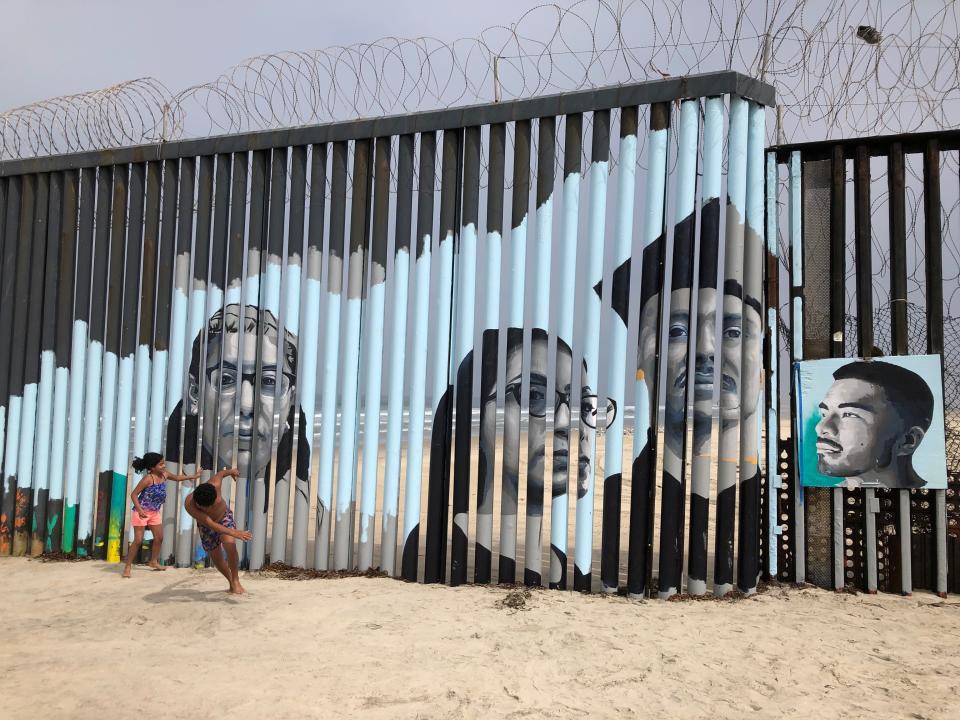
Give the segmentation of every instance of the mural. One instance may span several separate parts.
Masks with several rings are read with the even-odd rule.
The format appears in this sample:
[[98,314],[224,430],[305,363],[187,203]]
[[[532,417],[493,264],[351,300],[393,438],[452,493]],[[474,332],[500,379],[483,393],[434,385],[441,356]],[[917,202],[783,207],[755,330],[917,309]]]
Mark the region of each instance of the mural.
[[941,361],[939,355],[887,357],[882,360],[836,359],[796,362],[794,379],[797,396],[800,431],[800,470],[803,486],[812,487],[946,489],[946,471]]

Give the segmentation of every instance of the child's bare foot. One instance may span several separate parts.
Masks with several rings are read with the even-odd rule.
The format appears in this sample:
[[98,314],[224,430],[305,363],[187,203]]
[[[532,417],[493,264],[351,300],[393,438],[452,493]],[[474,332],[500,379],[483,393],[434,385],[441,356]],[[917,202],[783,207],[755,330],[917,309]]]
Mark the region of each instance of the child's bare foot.
[[167,569],[165,566],[161,566],[158,561],[153,561],[149,563],[149,567],[155,571],[164,571]]
[[127,565],[124,569],[122,575],[123,578],[130,578],[131,576],[131,570],[132,570],[131,566]]
[[244,594],[245,592],[244,588],[240,585],[239,579],[235,579],[230,582],[230,588],[228,592],[232,594]]

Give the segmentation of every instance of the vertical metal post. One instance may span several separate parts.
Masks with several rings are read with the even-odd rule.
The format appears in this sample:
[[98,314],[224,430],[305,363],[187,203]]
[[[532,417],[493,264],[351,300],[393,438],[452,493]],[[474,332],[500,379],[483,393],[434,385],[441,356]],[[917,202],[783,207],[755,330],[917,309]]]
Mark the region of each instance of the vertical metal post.
[[66,446],[66,429],[72,367],[71,343],[73,324],[74,277],[76,248],[79,174],[75,171],[67,171],[61,174],[62,210],[59,244],[52,262],[57,267],[56,310],[54,347],[55,361],[52,416],[49,434],[49,453],[46,460],[50,485],[45,546],[47,553],[61,550],[66,530],[66,513],[69,503],[75,505],[76,483],[70,486],[67,481],[68,473],[64,465]]
[[[306,174],[307,146],[295,146],[290,151],[290,193],[286,259],[284,264],[283,303],[283,328],[278,328],[279,348],[284,348],[278,359],[278,371],[282,369],[284,380],[277,385],[274,407],[279,416],[274,489],[274,505],[270,552],[271,562],[285,562],[289,519],[290,487],[296,446],[296,477],[308,472],[309,458],[301,462],[301,453],[310,448],[303,434],[305,419],[301,411],[303,398],[302,387],[303,377],[295,361],[290,365],[286,359],[291,345],[295,350],[301,366],[304,350],[300,319],[302,260],[304,249],[304,225],[306,205]],[[280,230],[282,243],[282,221]]]
[[366,270],[371,154],[372,140],[357,140],[354,145],[353,186],[352,193],[346,317],[343,342],[345,352],[343,368],[341,422],[336,508],[334,555],[334,569],[347,569],[353,565],[353,527],[356,505],[357,441],[359,413],[359,386],[361,327],[362,311],[367,289]]
[[[858,344],[861,357],[872,357],[874,345],[872,280],[872,236],[870,208],[870,158],[867,148],[861,144],[855,151],[854,185],[855,201],[855,233],[856,283],[858,314]],[[876,515],[877,503],[874,489],[867,487],[864,491],[864,528],[866,552],[866,590],[870,593],[877,592],[877,552]]]
[[457,253],[455,324],[455,340],[452,357],[456,381],[456,414],[453,493],[453,520],[451,544],[451,585],[458,585],[467,582],[469,506],[471,479],[471,457],[474,357],[474,319],[476,308],[477,249],[479,214],[479,186],[481,139],[481,127],[475,126],[466,129],[464,138],[463,211],[460,234],[460,246]]
[[378,137],[374,149],[374,182],[373,215],[369,287],[364,330],[365,379],[364,384],[364,425],[361,475],[360,515],[358,569],[364,572],[373,565],[379,466],[381,392],[382,388],[383,347],[389,215],[390,167],[391,137]]
[[586,287],[583,362],[586,367],[586,378],[581,391],[581,421],[579,429],[579,445],[581,457],[578,466],[574,564],[574,589],[581,592],[590,592],[592,584],[593,544],[594,486],[596,467],[596,450],[597,422],[599,415],[597,392],[599,374],[601,297],[593,290],[602,282],[606,216],[606,200],[610,153],[609,148],[610,113],[606,109],[593,112],[593,126],[590,173],[590,197],[588,210]]
[[418,574],[422,479],[422,466],[424,451],[424,421],[426,398],[426,381],[428,350],[428,324],[431,304],[430,287],[433,230],[436,136],[434,132],[420,133],[420,149],[418,191],[417,244],[415,265],[414,316],[412,347],[408,442],[401,564],[401,575],[404,580],[417,581]]
[[398,142],[397,181],[397,194],[395,218],[395,251],[393,263],[393,281],[391,338],[388,358],[389,374],[386,450],[384,478],[384,498],[382,508],[381,552],[380,568],[392,576],[397,572],[396,555],[401,464],[407,324],[407,309],[409,301],[410,253],[413,188],[414,135],[401,135]]
[[[840,144],[833,147],[831,163],[830,218],[830,356],[836,358],[844,356],[845,305],[845,280],[846,202],[845,193],[846,173],[844,151]],[[836,591],[841,591],[845,585],[844,533],[843,528],[844,491],[841,487],[832,489],[833,586]]]
[[327,148],[326,144],[314,144],[311,149],[309,224],[303,286],[303,311],[300,340],[300,367],[298,374],[300,390],[301,426],[297,455],[296,490],[294,496],[293,541],[291,564],[297,567],[307,567],[308,522],[311,500],[311,486],[315,424],[316,380],[319,351],[319,336],[322,290],[323,241],[326,199],[326,180]]
[[[17,257],[22,193],[24,176],[13,176],[3,184],[6,194],[3,245],[3,266],[0,292],[0,336],[10,338],[13,325],[17,271]],[[16,485],[6,479],[4,470],[3,485],[0,489],[0,555],[9,555],[12,548]],[[9,342],[0,351],[0,436],[0,453],[5,448],[7,431],[11,415],[9,379],[13,348]]]
[[[709,504],[712,464],[713,404],[713,389],[716,384],[719,353],[716,346],[717,298],[720,211],[724,113],[723,97],[709,97],[704,104],[703,171],[700,228],[696,331],[689,353],[693,355],[694,382],[692,459],[687,589],[691,595],[700,596],[706,594],[707,584]],[[690,363],[688,359],[683,366],[689,374]]]
[[547,402],[551,395],[547,387],[548,365],[548,337],[550,314],[550,277],[553,224],[553,203],[556,126],[555,117],[541,117],[538,124],[538,147],[536,205],[536,232],[533,267],[543,269],[533,274],[533,297],[531,309],[531,334],[530,371],[528,391],[527,468],[524,562],[524,584],[539,587],[542,583],[542,564],[543,546],[545,455]]
[[[697,155],[699,140],[699,101],[687,99],[680,106],[678,155],[675,185],[673,253],[668,317],[665,418],[663,459],[658,598],[667,600],[682,591],[683,527],[686,492],[686,454],[690,319],[696,221]],[[661,228],[666,185],[667,147],[666,128],[659,129],[651,128],[648,144],[650,151],[647,209],[657,216],[648,220],[648,239]]]
[[515,122],[515,136],[511,230],[509,246],[510,255],[507,324],[503,452],[500,540],[500,556],[498,578],[500,583],[512,583],[516,581],[517,520],[519,505],[519,490],[521,419],[521,403],[525,280],[529,199],[531,126],[529,121]]
[[[65,463],[64,517],[61,548],[66,553],[78,552],[76,544],[82,489],[80,483],[81,442],[85,404],[86,363],[88,344],[89,315],[94,247],[94,212],[96,188],[94,168],[84,168],[79,175],[79,183],[73,184],[80,194],[78,232],[76,244],[76,264],[74,300],[71,304],[71,339],[69,400],[67,433],[64,441],[66,458]],[[0,383],[5,375],[0,370]]]
[[[161,208],[161,235],[158,265],[153,363],[151,369],[150,413],[147,445],[155,452],[166,452],[166,430],[171,411],[177,402],[175,392],[167,384],[170,368],[171,343],[178,344],[177,337],[182,335],[182,325],[177,325],[184,310],[185,288],[174,283],[184,281],[183,277],[174,278],[174,266],[177,261],[176,234],[178,206],[179,166],[176,160],[167,160],[163,162]],[[161,563],[170,564],[174,563],[176,524],[178,513],[177,482],[167,481],[167,501],[164,505],[162,516],[163,535],[160,558]],[[182,338],[178,346],[182,355]]]
[[738,464],[738,434],[746,430],[740,428],[740,404],[749,397],[744,391],[745,376],[741,352],[744,318],[743,286],[744,276],[744,251],[748,162],[748,102],[738,97],[731,97],[728,145],[727,205],[726,220],[721,372],[724,377],[721,382],[720,405],[719,461],[718,465],[714,584],[714,594],[722,596],[734,589],[734,533]]
[[[803,241],[802,223],[803,197],[801,163],[801,154],[795,150],[789,157],[789,230],[791,293],[791,373],[794,363],[803,358],[804,342],[804,294]],[[794,472],[794,501],[791,534],[794,545],[795,583],[806,582],[806,537],[804,491],[799,472]],[[795,393],[791,387],[791,410],[792,424],[791,433],[794,440],[794,463],[799,466],[800,451],[798,442],[799,434],[798,406]]]
[[102,166],[97,169],[96,213],[94,223],[94,246],[95,254],[89,318],[89,342],[87,347],[86,378],[84,385],[84,407],[82,429],[81,491],[78,524],[77,555],[84,556],[91,552],[94,538],[94,512],[96,504],[97,462],[96,454],[97,436],[101,415],[101,386],[104,357],[105,326],[106,314],[99,310],[107,307],[107,280],[110,252],[110,218],[113,195],[112,191],[114,167]]
[[[927,354],[944,354],[942,239],[940,178],[940,153],[939,142],[935,137],[927,141],[923,157],[924,185],[925,270],[926,288]],[[947,591],[947,572],[946,537],[947,529],[946,506],[946,490],[935,490],[933,507],[936,538],[936,592],[943,597]],[[908,491],[901,490],[901,514],[905,505],[909,507]],[[910,524],[905,527],[902,521],[900,533],[910,536]]]
[[117,389],[117,405],[113,435],[110,513],[108,524],[106,558],[108,562],[119,562],[121,557],[121,545],[129,492],[127,479],[130,459],[131,423],[134,387],[134,356],[137,344],[137,323],[144,222],[146,167],[143,163],[131,166],[127,221],[125,266],[123,270],[121,331],[119,341],[119,367]]
[[762,356],[764,322],[762,305],[764,252],[764,107],[750,102],[747,166],[746,219],[744,236],[743,289],[743,337],[741,345],[740,394],[740,450],[738,546],[738,589],[749,594],[755,593],[760,573],[760,496],[759,441],[763,420],[763,379]]
[[[634,207],[638,129],[638,108],[634,106],[621,108],[618,185],[612,261],[614,268],[609,296],[613,314],[608,325],[610,351],[607,360],[607,401],[604,427],[603,508],[601,538],[601,580],[603,592],[614,593],[619,587],[622,483],[625,392],[626,343],[629,320],[631,260],[634,220]],[[666,137],[666,130],[650,130],[652,170],[648,183],[665,182],[665,175]],[[648,194],[655,191],[648,184]],[[660,163],[661,150],[663,157],[662,167]]]
[[23,354],[22,397],[21,422],[19,444],[14,451],[18,453],[17,466],[17,510],[15,516],[14,555],[22,555],[30,552],[33,539],[31,529],[35,499],[33,464],[37,414],[38,387],[40,368],[40,342],[43,295],[43,275],[48,232],[47,223],[49,208],[49,174],[39,174],[36,179],[36,192],[33,218],[29,272],[25,291],[27,305],[24,309],[26,325],[23,345],[16,345]]
[[59,470],[52,479],[49,470],[51,447],[50,433],[52,420],[56,362],[55,349],[57,310],[57,291],[59,276],[61,229],[63,217],[63,173],[57,172],[49,175],[49,194],[44,257],[44,266],[39,270],[43,287],[39,353],[39,379],[37,397],[36,441],[30,448],[34,465],[33,520],[31,526],[31,555],[39,555],[48,547],[52,549],[51,536],[60,528],[60,510],[51,506],[52,501],[62,505],[62,474]]
[[490,125],[489,148],[486,229],[486,254],[480,380],[480,424],[479,439],[475,571],[474,582],[489,583],[492,577],[493,519],[495,485],[498,390],[497,385],[497,366],[498,362],[501,272],[506,129],[504,124]]
[[445,130],[443,135],[440,222],[439,243],[437,253],[437,282],[432,329],[436,341],[431,372],[433,381],[432,393],[433,409],[431,432],[426,540],[425,547],[424,583],[443,582],[445,577],[447,534],[450,493],[450,458],[453,402],[453,390],[450,366],[451,362],[452,308],[454,281],[455,253],[458,249],[462,160],[462,134],[460,130]]
[[559,253],[559,277],[555,287],[559,288],[555,324],[557,336],[555,382],[557,397],[554,407],[554,421],[550,565],[549,586],[553,589],[567,589],[569,492],[570,467],[578,468],[579,447],[571,448],[572,407],[579,406],[577,388],[586,381],[581,372],[574,373],[572,348],[574,337],[576,265],[580,211],[580,194],[582,155],[582,113],[566,115],[563,174],[563,199]]
[[[121,335],[122,331],[123,286],[125,269],[127,197],[129,181],[129,168],[125,165],[114,166],[113,199],[110,228],[110,263],[106,303],[107,315],[106,337],[102,376],[101,423],[98,469],[98,480],[94,556],[100,559],[107,559],[107,545],[111,516],[114,479],[113,466],[113,450],[117,403]],[[117,510],[122,511],[122,503]],[[117,536],[117,549],[120,544]]]

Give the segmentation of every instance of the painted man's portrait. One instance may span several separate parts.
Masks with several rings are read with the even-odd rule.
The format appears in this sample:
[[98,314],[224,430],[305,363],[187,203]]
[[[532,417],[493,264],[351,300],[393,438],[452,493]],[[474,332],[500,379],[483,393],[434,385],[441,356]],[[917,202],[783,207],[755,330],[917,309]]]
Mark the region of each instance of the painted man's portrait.
[[[185,433],[183,443],[183,462],[208,470],[237,465],[243,478],[263,477],[268,473],[272,453],[278,451],[278,478],[289,472],[295,413],[297,350],[297,337],[280,327],[272,312],[250,305],[230,304],[210,317],[206,327],[206,349],[202,347],[203,333],[199,333],[193,342],[187,381],[186,409],[183,402],[176,406],[169,420],[167,435],[167,460],[176,462],[181,443],[180,426],[185,409]],[[309,450],[305,438],[301,436],[297,451],[305,456],[296,465],[305,469]],[[277,415],[281,420],[279,433],[275,436],[271,429]],[[258,344],[261,358],[258,377],[257,354]],[[204,418],[197,443],[199,418]]]
[[[806,421],[803,437],[805,465],[814,466],[817,475],[849,487],[902,488],[927,488],[945,486],[945,466],[939,356],[920,356],[880,360],[820,361],[800,364],[797,374],[804,414],[812,416]],[[900,362],[935,360],[935,366],[927,371],[903,366]],[[817,384],[819,392],[809,392]],[[830,368],[821,366],[830,361]]]

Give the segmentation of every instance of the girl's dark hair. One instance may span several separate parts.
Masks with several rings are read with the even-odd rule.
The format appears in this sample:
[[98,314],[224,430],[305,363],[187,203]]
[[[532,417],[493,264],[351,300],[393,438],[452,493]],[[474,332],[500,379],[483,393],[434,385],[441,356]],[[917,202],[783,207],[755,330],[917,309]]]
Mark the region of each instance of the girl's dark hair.
[[135,457],[132,463],[133,470],[139,473],[143,473],[149,471],[159,463],[164,457],[159,453],[153,452],[149,452],[140,457]]

